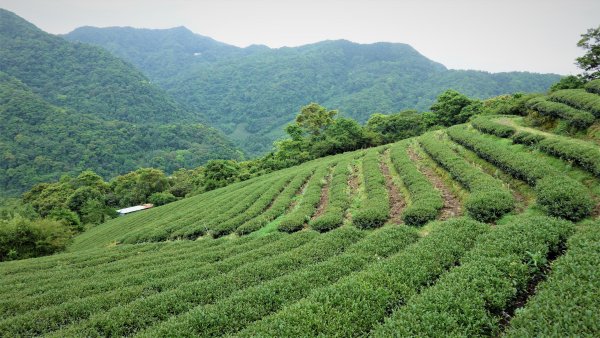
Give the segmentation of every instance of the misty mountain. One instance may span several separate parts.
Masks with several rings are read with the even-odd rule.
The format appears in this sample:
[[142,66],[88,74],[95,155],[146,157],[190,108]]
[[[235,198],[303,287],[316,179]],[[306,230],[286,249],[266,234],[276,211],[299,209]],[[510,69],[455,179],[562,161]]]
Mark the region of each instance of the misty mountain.
[[9,11],[0,10],[0,136],[0,195],[18,193],[36,183],[58,179],[62,174],[75,174],[86,169],[91,169],[108,178],[143,167],[152,166],[170,172],[183,167],[195,167],[215,158],[240,158],[240,153],[220,132],[201,123],[203,116],[188,109],[176,101],[134,67],[101,48],[86,44],[69,42],[62,38],[48,34]]
[[293,119],[302,106],[314,101],[363,122],[374,112],[389,113],[410,109],[428,110],[437,95],[451,87],[471,97],[485,98],[507,93],[544,91],[559,79],[558,75],[521,72],[499,73],[494,74],[481,71],[451,70],[425,57],[409,45],[397,43],[358,44],[343,40],[321,42],[300,47],[271,49],[265,46],[234,47],[194,33],[183,27],[168,29],[136,29],[128,27],[96,28],[83,26],[66,35],[68,40],[90,43],[103,47],[135,65],[157,84],[165,89],[179,101],[206,115],[208,122],[230,135],[246,150],[255,154],[268,150],[272,141],[282,133],[282,127]]

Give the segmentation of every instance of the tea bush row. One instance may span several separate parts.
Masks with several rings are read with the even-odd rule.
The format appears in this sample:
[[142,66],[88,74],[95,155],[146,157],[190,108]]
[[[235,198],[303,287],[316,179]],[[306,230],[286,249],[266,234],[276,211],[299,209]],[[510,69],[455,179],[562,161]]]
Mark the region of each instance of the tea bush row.
[[405,226],[400,227],[385,227],[376,230],[363,239],[351,246],[343,253],[320,263],[302,268],[297,271],[262,284],[237,292],[217,303],[199,307],[192,310],[179,317],[172,318],[142,333],[142,336],[151,337],[176,335],[177,336],[220,336],[233,333],[243,328],[247,325],[279,310],[284,306],[299,300],[322,287],[332,284],[341,278],[352,273],[360,270],[371,264],[403,250],[407,246],[416,241],[418,237],[415,231]]
[[571,220],[579,220],[586,217],[590,214],[594,204],[589,192],[581,183],[565,175],[557,170],[544,159],[533,156],[529,152],[524,152],[513,146],[505,145],[499,140],[488,137],[475,131],[467,130],[466,126],[460,125],[448,128],[447,132],[451,139],[475,152],[482,158],[494,164],[502,170],[510,174],[514,177],[525,181],[535,188],[538,203],[545,208],[549,215],[561,217]]
[[508,309],[519,294],[526,291],[529,281],[542,273],[547,257],[558,252],[560,246],[574,230],[573,224],[567,221],[543,216],[516,218],[504,225],[500,225],[477,241],[474,248],[460,260],[460,264],[441,277],[434,285],[426,289],[397,310],[381,325],[375,328],[371,335],[378,337],[403,336],[454,337],[498,336],[503,312]]
[[409,193],[407,206],[402,214],[402,218],[405,224],[419,226],[437,218],[439,212],[443,206],[443,200],[439,191],[435,189],[429,180],[420,172],[407,153],[408,149],[409,143],[405,141],[401,141],[390,148],[390,158],[404,185]]
[[600,96],[596,94],[587,92],[582,89],[566,89],[556,91],[549,95],[550,100],[563,103],[579,109],[585,110],[591,112],[596,118],[600,118]]
[[528,108],[536,111],[543,116],[548,116],[565,120],[569,126],[579,129],[585,129],[593,123],[595,119],[594,115],[587,111],[577,109],[563,103],[550,101],[544,97],[537,97],[528,101],[526,105]]
[[434,223],[430,233],[391,257],[375,263],[359,273],[353,274],[327,287],[317,290],[309,296],[295,303],[285,307],[280,311],[246,327],[237,335],[247,337],[266,336],[298,337],[321,336],[365,336],[377,323],[382,321],[391,311],[430,285],[435,283],[436,279],[456,263],[474,244],[479,236],[489,231],[490,227],[485,224],[463,218],[457,218],[449,221]]
[[327,176],[330,170],[331,163],[321,165],[315,170],[315,174],[310,178],[297,206],[282,218],[281,222],[278,225],[278,230],[290,233],[301,230],[315,212],[320,201],[321,197],[322,187]]
[[344,215],[349,206],[348,180],[350,173],[349,164],[349,160],[341,160],[336,166],[333,172],[331,181],[329,187],[328,203],[324,213],[310,222],[310,225],[312,229],[322,232],[328,231],[336,228],[342,225],[344,221]]
[[369,229],[379,227],[385,223],[389,217],[389,200],[384,177],[380,167],[380,153],[374,150],[367,152],[363,159],[363,173],[365,188],[365,197],[361,204],[361,206],[352,216],[353,224],[359,228],[364,229]]
[[515,202],[514,198],[511,193],[504,185],[502,181],[487,174],[467,161],[451,149],[440,139],[433,133],[428,133],[418,138],[419,142],[427,153],[439,164],[449,172],[451,176],[467,189],[470,193],[465,202],[465,207],[471,217],[482,222],[492,222],[514,209]]
[[600,269],[600,222],[589,223],[579,230],[569,239],[566,254],[555,261],[552,265],[552,269],[548,280],[541,283],[536,290],[536,294],[529,300],[525,307],[517,311],[510,324],[506,337],[525,337],[558,336],[564,337],[579,336],[596,337],[600,336],[600,323],[597,312],[600,307]]

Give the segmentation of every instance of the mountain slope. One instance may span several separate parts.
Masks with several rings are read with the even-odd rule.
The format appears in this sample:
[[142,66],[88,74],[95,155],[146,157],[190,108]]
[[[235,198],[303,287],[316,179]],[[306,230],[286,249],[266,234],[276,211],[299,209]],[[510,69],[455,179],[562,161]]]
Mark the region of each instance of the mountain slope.
[[1,157],[0,194],[15,194],[29,188],[35,183],[57,179],[63,174],[91,169],[108,178],[146,166],[153,166],[170,172],[182,167],[193,167],[215,158],[240,158],[240,153],[221,133],[200,123],[202,116],[191,112],[173,99],[132,66],[100,48],[68,41],[44,32],[10,12],[0,9],[0,114],[2,121],[0,139]]
[[281,134],[282,126],[291,121],[302,106],[314,101],[333,109],[338,109],[346,115],[363,122],[374,112],[391,113],[406,109],[427,110],[438,94],[450,88],[463,92],[470,97],[483,98],[514,92],[542,92],[559,79],[558,75],[523,73],[518,72],[491,74],[486,72],[448,70],[442,65],[426,58],[408,45],[395,43],[358,44],[347,41],[326,41],[301,47],[272,49],[264,46],[253,46],[242,48],[226,45],[193,33],[182,27],[165,30],[153,30],[126,28],[102,28],[84,27],[67,34],[67,39],[99,45],[134,64],[158,84],[169,91],[178,100],[206,114],[209,122],[234,137],[251,153],[261,153],[269,148],[272,140]]
[[[101,224],[78,236],[68,252],[48,257],[0,263],[1,314],[0,334],[4,336],[235,336],[420,336],[527,336],[595,336],[599,334],[596,293],[600,290],[598,219],[575,223],[548,215],[573,209],[581,196],[600,201],[600,181],[583,167],[575,167],[569,162],[479,131],[476,124],[455,126],[389,145],[326,157]],[[523,129],[521,117],[493,116],[484,118],[492,124],[514,121],[513,129]],[[454,215],[446,213],[451,199],[441,189],[457,196],[459,206]],[[556,138],[553,134],[543,133],[545,138]]]

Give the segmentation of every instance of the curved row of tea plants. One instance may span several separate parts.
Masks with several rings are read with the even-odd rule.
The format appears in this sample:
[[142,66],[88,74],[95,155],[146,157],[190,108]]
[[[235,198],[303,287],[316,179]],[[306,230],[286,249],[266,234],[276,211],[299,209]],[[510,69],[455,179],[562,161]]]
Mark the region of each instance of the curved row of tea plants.
[[556,91],[549,95],[550,100],[566,104],[576,108],[588,111],[593,114],[596,118],[600,118],[600,95],[588,92],[583,89],[565,89]]
[[592,143],[563,136],[529,132],[525,130],[521,130],[517,131],[517,128],[502,124],[489,117],[482,117],[473,121],[472,125],[477,129],[483,132],[505,138],[512,138],[513,142],[532,146],[546,153],[564,160],[573,162],[587,171],[600,178],[600,147]]
[[585,86],[586,91],[590,93],[600,94],[600,79],[596,79],[596,80],[589,81]]
[[539,115],[562,119],[566,121],[568,125],[578,129],[584,129],[590,126],[596,120],[593,114],[587,111],[577,109],[563,103],[550,101],[544,97],[537,97],[530,100],[526,103],[527,108],[531,109],[541,114]]
[[322,215],[321,215],[310,222],[310,227],[315,230],[322,232],[328,231],[337,228],[343,224],[345,214],[350,204],[348,188],[348,180],[351,172],[349,168],[350,160],[348,159],[344,159],[338,162],[333,172],[329,188],[329,193],[327,207]]
[[600,222],[591,222],[580,229],[569,239],[566,254],[555,261],[552,265],[552,271],[548,280],[539,285],[534,296],[512,319],[506,337],[575,336],[583,336],[596,337],[600,336],[600,324],[597,311],[600,307],[600,268]]
[[385,186],[385,180],[382,172],[380,168],[380,153],[384,148],[376,148],[367,152],[363,159],[363,172],[365,191],[366,195],[364,200],[362,201],[361,206],[352,216],[353,224],[359,228],[364,229],[369,229],[382,226],[389,219],[389,208],[390,208],[387,190]]
[[502,181],[491,176],[474,166],[447,146],[439,136],[433,133],[428,133],[418,138],[419,142],[425,151],[440,165],[449,172],[452,177],[466,188],[468,189],[470,193],[465,202],[465,207],[471,217],[482,222],[493,222],[515,208],[515,200],[512,194],[504,185]]
[[347,275],[360,270],[379,260],[383,259],[403,250],[406,246],[416,241],[418,237],[415,231],[405,226],[399,227],[383,227],[374,231],[339,255],[320,263],[306,267],[292,273],[248,289],[237,292],[217,303],[198,307],[178,317],[174,317],[143,332],[142,336],[152,337],[173,335],[182,336],[220,336],[235,332],[249,324],[277,311],[286,305],[302,299],[314,291],[334,283],[339,279]]
[[579,220],[586,217],[591,213],[594,203],[587,188],[577,181],[557,170],[543,158],[534,156],[516,146],[507,144],[493,136],[485,135],[473,130],[468,129],[464,124],[446,129],[448,134],[452,140],[470,149],[486,160],[494,164],[514,177],[525,181],[535,187],[538,203],[545,208],[548,214],[572,220]]
[[[133,287],[127,287],[73,299],[37,309],[30,309],[26,313],[0,320],[0,335],[35,335],[56,330],[79,321],[100,316],[113,308],[137,308],[143,310],[145,304],[149,304],[154,300],[172,301],[174,305],[178,303],[176,297],[186,291],[192,291],[198,280],[205,279],[209,280],[241,269],[246,265],[258,264],[262,260],[293,251],[294,248],[301,247],[317,237],[317,232],[303,232],[290,236],[272,235],[270,243],[258,242],[264,245],[207,265],[203,264],[179,271],[170,275],[162,275],[157,278],[140,281],[135,278]],[[118,276],[130,275],[126,265],[117,273],[100,272],[99,276],[110,276],[114,278]],[[66,284],[62,286],[66,290],[77,288],[77,284]],[[85,277],[88,282],[97,277],[94,273]],[[187,265],[186,261],[174,261],[173,265]],[[154,311],[166,310],[159,307]],[[152,265],[151,261],[147,264]]]
[[[54,274],[46,274],[42,273],[22,275],[21,278],[35,277],[40,283],[32,288],[28,283],[23,284],[24,288],[20,288],[13,286],[2,287],[4,299],[0,301],[0,307],[3,315],[13,315],[25,312],[29,309],[59,304],[80,298],[84,298],[132,286],[142,286],[146,280],[152,279],[156,283],[161,283],[165,280],[176,278],[181,282],[186,281],[182,274],[190,275],[194,272],[196,277],[200,277],[203,271],[212,271],[206,269],[206,265],[229,259],[231,257],[249,252],[276,241],[282,236],[274,234],[254,240],[246,239],[230,240],[216,247],[206,247],[206,245],[196,245],[192,242],[184,242],[178,245],[148,253],[141,256],[121,259],[108,264],[89,266],[71,270],[67,273],[63,273],[59,270],[53,270]],[[96,280],[96,275],[112,276],[108,279]],[[63,278],[76,284],[75,288],[64,283]],[[207,243],[218,241],[203,241]]]
[[434,223],[430,234],[396,254],[375,264],[360,272],[349,276],[325,288],[316,290],[313,294],[298,302],[285,307],[280,311],[249,326],[237,335],[246,337],[265,336],[305,337],[310,336],[359,336],[364,335],[379,322],[383,320],[390,311],[424,289],[458,261],[474,244],[478,236],[489,231],[488,225],[462,218],[443,222]]
[[284,216],[278,226],[278,230],[290,233],[303,229],[317,209],[319,203],[321,198],[322,187],[330,171],[331,167],[335,165],[335,163],[326,163],[316,168],[314,175],[310,178],[298,204],[289,213]]
[[[176,289],[162,292],[146,297],[139,298],[133,302],[98,313],[92,317],[60,332],[56,332],[53,336],[115,336],[130,335],[175,315],[186,312],[196,306],[214,303],[229,296],[234,292],[254,286],[285,275],[300,269],[323,261],[339,254],[364,237],[366,233],[351,227],[342,227],[318,236],[311,241],[297,248],[273,255],[266,255],[261,259],[252,263],[245,264],[226,273],[219,273],[192,282],[179,284]],[[294,238],[303,233],[313,231],[303,231],[288,238]]]
[[266,210],[258,215],[254,218],[247,221],[236,229],[236,233],[239,235],[247,235],[262,228],[280,216],[283,215],[290,206],[295,196],[299,194],[300,190],[314,172],[314,168],[303,168],[292,180]]
[[400,307],[381,325],[375,328],[372,333],[374,337],[409,336],[448,337],[498,336],[503,312],[510,306],[510,302],[526,289],[529,282],[537,275],[542,274],[541,270],[547,257],[558,252],[560,246],[572,232],[574,228],[571,222],[543,216],[514,218],[507,224],[501,225],[478,240],[474,248],[460,260],[460,265],[441,277],[434,285],[408,301],[405,306]]
[[429,180],[419,170],[416,165],[410,158],[408,154],[410,141],[402,141],[395,144],[390,147],[390,159],[408,192],[410,196],[405,196],[408,202],[402,216],[403,221],[409,225],[422,225],[436,218],[443,206],[443,200],[439,191],[435,189]]

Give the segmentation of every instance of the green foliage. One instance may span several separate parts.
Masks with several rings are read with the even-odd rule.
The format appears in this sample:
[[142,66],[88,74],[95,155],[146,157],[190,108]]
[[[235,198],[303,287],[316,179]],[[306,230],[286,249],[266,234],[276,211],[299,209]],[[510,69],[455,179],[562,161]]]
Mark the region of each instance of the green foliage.
[[[590,112],[576,109],[562,103],[550,101],[543,97],[538,97],[528,101],[527,106],[528,108],[536,111],[540,114],[563,119],[571,126],[578,129],[585,129],[591,125],[594,122],[595,118]],[[556,93],[560,93],[563,91],[558,91]]]
[[486,117],[479,117],[471,121],[471,125],[480,131],[500,137],[505,138],[511,137],[517,131],[513,127],[495,122],[490,119],[492,118]]
[[153,327],[143,332],[142,336],[148,337],[169,335],[176,331],[178,335],[191,336],[199,335],[210,336],[218,336],[233,333],[251,323],[311,294],[313,290],[334,283],[341,278],[363,268],[368,264],[390,256],[400,251],[417,239],[417,235],[406,227],[391,227],[372,232],[363,239],[350,246],[341,254],[314,265],[310,265],[286,275],[235,293],[229,297],[215,303],[198,307],[174,320]]
[[323,214],[316,218],[310,221],[310,226],[311,228],[320,232],[324,232],[332,230],[342,225],[344,220],[345,213],[349,206],[348,185],[348,180],[350,173],[348,160],[342,160],[337,163],[333,171],[331,181],[329,187],[329,192],[327,206]]
[[441,94],[437,97],[436,102],[432,105],[430,109],[436,116],[437,124],[444,126],[449,126],[466,122],[470,116],[471,116],[478,112],[472,108],[469,108],[474,102],[463,94],[460,93],[455,90],[450,89]]
[[389,204],[388,193],[385,184],[385,180],[382,172],[380,168],[380,152],[384,149],[379,149],[375,148],[366,153],[363,160],[363,172],[365,191],[365,198],[362,202],[360,207],[352,216],[352,221],[355,226],[362,229],[367,229],[379,227],[385,223],[389,217]]
[[374,140],[372,141],[375,145],[379,145],[398,141],[404,139],[420,135],[425,131],[425,123],[423,115],[413,110],[408,110],[398,113],[389,115],[379,114],[378,113],[371,115],[365,126],[367,131],[372,133]]
[[149,202],[155,206],[158,206],[170,203],[175,201],[178,199],[172,193],[168,192],[156,192],[149,196],[148,201]]
[[584,72],[581,76],[587,79],[596,79],[600,78],[600,26],[597,28],[591,28],[587,30],[587,32],[581,35],[581,39],[578,41],[577,46],[583,48],[586,52],[583,56],[576,58],[576,63]]
[[465,126],[455,126],[447,129],[448,134],[452,140],[472,150],[480,156],[516,178],[524,180],[530,185],[535,187],[538,198],[538,202],[551,215],[565,218],[576,221],[589,215],[592,209],[593,202],[588,189],[579,182],[566,176],[557,170],[544,159],[532,156],[529,153],[517,150],[516,146],[501,146],[498,141],[475,132],[467,131]]
[[59,37],[45,33],[8,11],[0,10],[0,82],[0,194],[14,196],[41,182],[57,180],[64,174],[76,175],[89,167],[106,179],[143,167],[152,166],[171,172],[183,167],[195,167],[215,158],[240,159],[240,154],[222,134],[202,124],[200,117],[187,111],[130,65],[99,48],[85,44],[71,43]]
[[471,124],[477,129],[483,132],[505,138],[511,137],[514,143],[532,146],[542,151],[567,161],[571,161],[580,166],[597,177],[600,177],[600,150],[596,145],[584,141],[558,135],[535,133],[524,131],[517,131],[513,127],[501,124],[493,120],[493,117],[482,117],[474,120]]
[[312,177],[308,181],[305,189],[298,203],[289,213],[284,216],[278,226],[278,230],[290,233],[301,230],[310,219],[315,212],[321,198],[321,193],[323,182],[329,171],[329,166],[322,163],[322,165],[318,167]]
[[514,209],[515,201],[511,193],[500,180],[492,177],[477,168],[455,153],[440,139],[436,138],[435,134],[429,133],[418,138],[419,142],[427,153],[438,163],[449,172],[452,177],[471,192],[465,202],[465,207],[470,216],[479,221],[486,222],[493,222]]
[[372,333],[374,337],[405,336],[428,336],[432,337],[453,336],[497,336],[502,312],[510,307],[510,303],[521,292],[525,291],[529,281],[543,272],[532,267],[532,253],[540,257],[545,257],[558,252],[560,246],[573,231],[572,223],[547,217],[521,217],[513,220],[484,235],[478,240],[473,249],[460,259],[460,265],[441,276],[435,284],[409,300],[406,304],[396,311],[381,325],[375,328]]
[[82,27],[66,35],[67,39],[99,45],[137,66],[154,82],[169,90],[172,95],[196,111],[206,113],[208,122],[233,137],[244,150],[251,155],[263,154],[271,149],[271,143],[281,136],[281,127],[294,120],[295,113],[308,102],[318,102],[325,106],[338,108],[341,115],[364,123],[373,112],[391,113],[409,109],[425,110],[432,105],[437,95],[450,88],[480,99],[513,92],[544,92],[561,77],[557,75],[524,73],[505,73],[491,74],[486,72],[450,70],[426,58],[406,44],[379,43],[363,45],[341,40],[324,42],[292,48],[270,49],[264,46],[251,46],[243,49],[221,43],[193,33],[182,27],[164,30],[151,30],[127,28],[104,28]]
[[591,310],[600,307],[599,298],[595,296],[600,292],[600,271],[596,268],[600,263],[600,234],[598,222],[590,222],[576,232],[568,241],[566,254],[555,261],[552,265],[552,270],[548,280],[541,283],[536,290],[536,294],[528,301],[524,308],[517,310],[505,335],[510,338],[530,336],[568,336],[572,335],[589,336],[599,336],[600,328],[595,311]]
[[579,89],[584,88],[585,83],[586,84],[584,80],[579,77],[571,75],[561,78],[561,80],[554,84],[550,87],[549,92],[553,92],[558,90],[567,89]]
[[596,79],[596,80],[589,81],[589,82],[585,84],[585,90],[591,93],[600,94],[600,79]]
[[418,226],[422,225],[436,218],[443,205],[443,201],[439,191],[435,189],[431,183],[417,168],[408,155],[409,142],[400,142],[390,148],[390,154],[392,163],[402,179],[404,185],[410,194],[408,197],[409,203],[402,214],[402,218],[406,224]]
[[318,136],[329,126],[333,124],[335,115],[337,115],[337,111],[333,110],[329,111],[324,107],[314,102],[302,107],[299,114],[297,116],[295,122],[300,127],[307,133],[312,136]]
[[560,90],[553,93],[549,96],[549,99],[556,102],[560,102],[577,108],[591,112],[596,118],[600,118],[600,96],[595,94],[586,92],[585,90],[579,89],[568,89],[564,90]]
[[[432,283],[473,246],[477,237],[490,229],[485,225],[471,220],[456,219],[451,221],[436,224],[429,235],[388,258],[373,264],[363,271],[349,276],[325,288],[318,289],[311,295],[288,307],[249,326],[238,334],[243,337],[266,336],[360,336],[365,335],[393,309],[418,293],[420,289]],[[390,233],[384,229],[377,230],[379,234]]]
[[10,220],[0,220],[0,261],[20,259],[42,256],[51,254],[64,249],[70,241],[71,237],[71,229],[60,222],[48,219],[29,220],[18,216]]
[[574,184],[572,179],[564,176],[559,175],[557,176],[548,176],[537,181],[535,189],[538,203],[544,206],[550,215],[556,216],[575,221],[581,220],[590,214],[595,204],[588,190],[582,184]]

